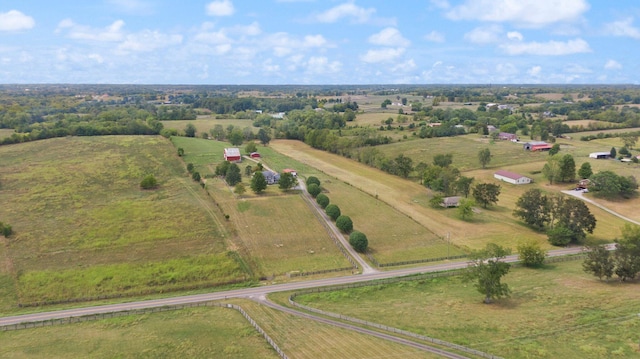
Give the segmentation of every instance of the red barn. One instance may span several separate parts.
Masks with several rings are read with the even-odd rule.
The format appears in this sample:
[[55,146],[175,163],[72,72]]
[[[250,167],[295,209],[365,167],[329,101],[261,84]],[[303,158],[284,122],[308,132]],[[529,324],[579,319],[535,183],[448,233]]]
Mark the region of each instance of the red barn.
[[250,152],[250,157],[253,158],[261,158],[261,155],[257,152],[252,152],[251,154]]
[[241,157],[240,150],[237,148],[225,148],[224,151],[224,158],[226,161],[233,162],[241,162]]

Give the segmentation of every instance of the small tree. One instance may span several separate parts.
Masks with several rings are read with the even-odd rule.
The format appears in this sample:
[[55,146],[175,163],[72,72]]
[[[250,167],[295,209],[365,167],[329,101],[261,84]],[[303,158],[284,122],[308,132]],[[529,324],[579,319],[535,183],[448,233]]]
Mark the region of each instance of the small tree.
[[490,163],[491,159],[491,153],[489,149],[490,148],[484,148],[478,152],[478,157],[479,161],[482,166],[483,170],[486,166],[486,165]]
[[297,184],[297,180],[293,175],[292,173],[286,172],[287,173],[282,173],[278,182],[279,186],[280,189],[286,191],[296,186]]
[[150,175],[145,176],[141,182],[140,185],[141,188],[146,190],[147,189],[153,189],[157,187],[158,185],[157,180],[152,174],[148,174]]
[[250,177],[252,175],[253,171],[253,170],[251,165],[247,165],[245,168],[245,176]]
[[583,162],[581,166],[579,170],[578,169],[578,174],[582,179],[586,179],[590,178],[593,173],[591,166],[589,162]]
[[249,142],[245,147],[245,151],[248,155],[249,154],[253,152],[257,152],[257,147],[255,143],[256,142]]
[[182,157],[183,155],[184,157],[184,149],[180,147],[180,148],[177,149],[177,152],[178,156]]
[[550,244],[557,246],[565,246],[569,244],[573,239],[574,233],[569,229],[561,225],[557,225],[547,231],[548,241],[549,239]]
[[456,186],[455,186],[458,193],[462,194],[465,198],[468,197],[468,196],[471,191],[471,185],[474,179],[473,177],[460,176],[456,182]]
[[317,184],[319,186],[321,185],[320,181],[317,177],[313,176],[309,176],[306,181],[306,185],[309,186],[312,184]]
[[336,205],[334,204],[330,204],[326,206],[325,211],[328,216],[335,221],[341,214],[340,208]]
[[471,261],[466,271],[464,278],[468,281],[476,281],[475,286],[478,291],[485,296],[484,301],[485,305],[491,303],[494,299],[498,299],[502,297],[509,296],[510,292],[508,285],[501,282],[501,278],[509,272],[510,268],[510,264],[503,261],[506,256],[510,254],[510,250],[502,247],[493,243],[489,243],[484,250],[472,252],[470,256]]
[[353,223],[349,216],[344,215],[340,215],[336,220],[336,227],[342,231],[343,232],[348,234],[349,233],[353,230]]
[[602,280],[603,276],[607,281],[612,277],[614,269],[614,263],[610,252],[603,246],[595,246],[591,247],[587,247],[587,256],[582,264],[584,271],[592,274]]
[[226,173],[225,174],[225,180],[229,186],[234,186],[242,181],[242,179],[239,166],[235,163],[231,163],[227,169]]
[[560,151],[560,145],[557,143],[555,143],[549,151],[548,153],[551,157],[552,156],[556,154]]
[[522,243],[518,245],[517,250],[519,254],[519,259],[524,266],[531,267],[539,267],[543,265],[545,258],[547,254],[540,246],[537,242],[533,241],[528,241]]
[[0,233],[6,238],[8,238],[13,232],[12,228],[10,225],[0,222]]
[[240,182],[235,185],[234,192],[235,193],[240,196],[242,196],[246,191],[245,185],[244,184]]
[[617,154],[616,148],[614,147],[612,147],[610,151],[610,157],[614,159],[616,158]]
[[192,178],[195,182],[199,182],[201,181],[201,177],[198,171],[192,173]]
[[187,124],[184,131],[186,137],[195,137],[196,132],[196,128],[193,124],[189,123],[190,124]]
[[473,207],[475,204],[473,200],[465,199],[461,199],[457,208],[457,212],[461,219],[466,220],[470,220],[473,216]]
[[500,186],[492,183],[481,183],[476,185],[473,189],[473,196],[476,202],[483,205],[484,209],[488,206],[497,203],[500,192]]
[[266,190],[267,186],[267,182],[263,174],[263,173],[258,171],[253,174],[251,181],[251,188],[254,193],[259,194]]
[[317,184],[313,183],[309,185],[308,184],[307,190],[310,195],[315,198],[321,193],[321,189]]
[[357,231],[353,231],[350,235],[349,238],[349,242],[350,244],[357,252],[364,253],[367,251],[368,245],[368,240],[365,234],[361,232]]
[[188,163],[186,168],[187,168],[188,173],[192,173],[194,169],[194,167],[193,163]]
[[271,139],[271,137],[268,132],[268,131],[263,128],[260,128],[259,132],[258,130],[258,136],[257,136],[263,146],[267,146],[269,143]]
[[433,159],[433,164],[437,166],[443,167],[448,167],[452,162],[453,155],[450,153],[446,154],[436,154]]
[[320,207],[324,209],[325,208],[329,205],[330,201],[328,197],[325,194],[321,193],[316,196],[316,201],[320,206]]

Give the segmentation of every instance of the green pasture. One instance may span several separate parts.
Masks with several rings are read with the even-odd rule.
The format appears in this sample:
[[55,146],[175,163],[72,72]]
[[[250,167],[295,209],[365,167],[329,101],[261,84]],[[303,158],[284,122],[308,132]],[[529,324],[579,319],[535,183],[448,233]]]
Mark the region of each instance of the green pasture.
[[195,126],[197,131],[196,137],[201,137],[202,133],[210,134],[210,130],[214,128],[216,124],[222,125],[225,131],[230,124],[237,128],[242,129],[248,127],[252,128],[253,132],[257,134],[258,128],[253,127],[253,120],[247,119],[217,119],[213,116],[200,116],[195,120],[185,120],[165,121],[161,121],[165,128],[174,129],[183,132],[188,123]]
[[637,283],[602,282],[582,271],[581,260],[548,265],[541,269],[515,268],[502,280],[512,289],[512,297],[487,305],[482,303],[483,295],[477,292],[472,283],[463,283],[459,277],[419,280],[388,285],[381,285],[298,296],[296,300],[302,304],[325,310],[395,327],[436,338],[460,344],[506,358],[604,358],[637,356],[640,327],[640,294]]
[[264,306],[252,301],[242,300],[232,301],[241,306],[269,335],[290,358],[307,358],[311,359],[334,358],[360,358],[364,359],[375,358],[438,358],[436,355],[377,338],[292,315]]
[[5,138],[9,137],[16,132],[15,131],[14,129],[0,129],[0,140],[1,140]]
[[[213,205],[200,187],[188,178],[184,165],[170,141],[159,136],[109,136],[105,137],[73,137],[52,139],[0,147],[0,177],[2,182],[0,216],[5,223],[11,224],[15,233],[8,239],[0,256],[0,275],[14,278],[14,288],[0,285],[0,290],[5,287],[10,297],[18,293],[21,302],[65,298],[67,292],[78,293],[80,287],[88,294],[94,293],[115,294],[123,284],[132,292],[149,288],[159,270],[172,260],[193,261],[202,255],[215,257],[227,253],[226,228],[220,225],[220,212],[212,210]],[[138,185],[146,174],[154,174],[160,185],[156,190],[142,191]],[[180,275],[189,265],[179,264],[174,269],[175,278],[188,278],[191,274]],[[92,274],[96,269],[114,277],[106,282]],[[131,270],[139,266],[150,268],[146,277]],[[240,280],[243,276],[238,263],[231,271]],[[56,282],[54,272],[64,276],[64,282]],[[38,288],[57,288],[58,292],[44,292]],[[211,283],[219,282],[215,277],[209,277]],[[106,285],[108,281],[115,283],[113,287]]]
[[128,316],[94,321],[23,330],[0,332],[0,357],[7,358],[190,358],[278,358],[277,354],[265,340],[246,320],[240,313],[232,309],[213,307],[206,307]]

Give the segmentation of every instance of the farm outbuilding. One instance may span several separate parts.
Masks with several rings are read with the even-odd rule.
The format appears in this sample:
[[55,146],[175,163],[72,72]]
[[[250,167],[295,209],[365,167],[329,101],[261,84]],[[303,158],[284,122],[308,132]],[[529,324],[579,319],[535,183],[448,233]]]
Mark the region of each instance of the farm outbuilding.
[[454,196],[450,197],[444,197],[440,205],[443,207],[447,208],[452,207],[458,207],[460,203],[461,197],[459,196]]
[[297,177],[297,171],[293,169],[287,168],[283,170],[283,173],[290,173],[294,176],[292,177]]
[[523,144],[523,148],[526,150],[533,151],[547,151],[551,149],[552,147],[553,146],[543,141],[530,141],[532,142],[527,142]]
[[518,185],[521,184],[528,184],[532,182],[531,178],[509,171],[499,170],[494,174],[494,178],[499,180]]
[[224,151],[224,158],[226,161],[233,162],[241,162],[242,156],[241,158],[240,150],[237,148],[225,148]]
[[251,154],[250,152],[250,158],[261,158],[261,157],[260,153],[256,152],[252,152]]
[[263,171],[262,173],[268,185],[271,185],[276,184],[279,182],[280,178],[280,174],[270,171]]
[[504,132],[500,132],[498,138],[501,140],[517,141],[518,138],[516,134]]
[[590,158],[599,159],[606,159],[610,158],[611,154],[610,152],[593,152],[595,153],[590,153],[589,156]]

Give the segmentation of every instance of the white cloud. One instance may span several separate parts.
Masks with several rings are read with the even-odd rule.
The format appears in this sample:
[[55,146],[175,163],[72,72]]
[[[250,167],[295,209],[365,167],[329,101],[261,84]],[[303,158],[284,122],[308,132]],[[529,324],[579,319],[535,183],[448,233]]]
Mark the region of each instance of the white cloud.
[[567,64],[563,70],[563,71],[567,73],[578,74],[589,74],[593,72],[592,70],[579,64]]
[[476,28],[469,32],[464,35],[465,40],[475,44],[486,44],[495,43],[500,40],[500,36],[503,31],[501,25],[490,25]]
[[33,28],[35,25],[35,20],[31,17],[26,15],[19,11],[15,10],[11,10],[5,13],[0,13],[0,31],[14,31],[27,30]]
[[405,47],[409,46],[411,42],[407,39],[403,37],[399,30],[395,28],[391,27],[387,27],[378,33],[371,35],[368,39],[369,43],[376,45],[384,46],[388,46]]
[[130,14],[134,14],[147,15],[153,12],[153,4],[147,1],[141,0],[108,0],[108,3],[115,7],[118,10]]
[[440,9],[449,9],[450,7],[450,5],[448,1],[446,0],[431,0],[430,2],[432,5],[433,6]]
[[493,22],[510,22],[515,25],[529,27],[541,27],[558,23],[573,22],[579,20],[585,12],[589,9],[589,4],[584,0],[466,0],[463,4],[455,6],[446,13],[447,17],[454,20],[475,20]]
[[306,47],[323,47],[327,45],[328,43],[326,39],[321,35],[308,35],[304,37],[303,46]]
[[520,33],[516,31],[512,31],[514,32],[507,32],[507,38],[511,40],[523,41],[523,35]]
[[630,37],[634,39],[640,39],[640,29],[633,26],[633,18],[627,18],[627,19],[616,21],[605,25],[605,29],[606,33],[616,36]]
[[230,0],[221,0],[219,1],[214,1],[206,5],[206,11],[207,15],[212,16],[229,16],[234,14],[235,10],[234,6]]
[[389,62],[394,60],[400,56],[405,52],[405,48],[386,48],[384,49],[370,50],[365,54],[360,57],[362,61],[369,63]]
[[604,69],[611,70],[618,70],[622,69],[622,65],[618,62],[614,60],[610,59],[605,63],[604,68]]
[[433,42],[441,43],[445,41],[445,37],[444,34],[434,30],[424,36],[424,39],[428,41]]
[[539,77],[542,69],[541,66],[532,66],[527,72],[530,76],[535,77]]
[[338,61],[330,61],[325,57],[310,57],[307,63],[307,67],[306,72],[312,74],[320,74],[324,75],[333,73],[337,73],[342,69],[342,64]]
[[127,35],[123,43],[118,46],[119,51],[148,52],[158,49],[179,44],[182,42],[182,35],[172,35],[160,33],[156,31],[144,30],[144,31],[134,34]]
[[241,25],[238,25],[228,29],[228,32],[243,35],[250,36],[254,36],[258,35],[262,33],[260,26],[257,22],[254,22],[250,24],[245,26]]
[[68,31],[67,36],[72,39],[105,42],[115,42],[120,41],[124,38],[124,34],[122,30],[125,24],[121,19],[104,28],[94,28],[87,26],[77,24],[69,19],[64,19],[59,24],[56,30],[56,34],[64,30]]
[[417,66],[414,60],[412,59],[407,60],[407,61],[400,63],[397,64],[390,69],[392,73],[406,73],[411,71],[415,69]]
[[509,55],[531,55],[554,56],[566,55],[580,53],[587,53],[592,51],[588,43],[579,38],[574,40],[568,40],[567,42],[557,41],[549,41],[544,43],[538,42],[523,42],[511,43],[500,45],[500,48]]
[[338,5],[322,13],[316,15],[312,18],[317,22],[326,23],[334,23],[344,18],[350,18],[351,23],[360,24],[368,23],[385,24],[395,24],[395,19],[386,19],[374,18],[373,16],[376,12],[376,8],[366,8],[360,7],[354,4],[352,0],[343,4]]

